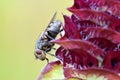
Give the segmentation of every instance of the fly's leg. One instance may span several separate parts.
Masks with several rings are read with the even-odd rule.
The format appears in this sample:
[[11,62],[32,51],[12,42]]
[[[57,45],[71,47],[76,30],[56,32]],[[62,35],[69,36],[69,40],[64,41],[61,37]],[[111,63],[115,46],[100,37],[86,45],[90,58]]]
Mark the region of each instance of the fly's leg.
[[46,59],[47,63],[49,63],[49,59],[47,57]]
[[47,54],[51,55],[52,56],[57,57],[55,55],[47,52]]
[[[56,57],[54,54],[48,53],[46,53],[52,56]],[[47,58],[45,58],[47,62],[48,63],[49,63],[49,59]]]
[[53,50],[57,50],[57,49],[52,47]]

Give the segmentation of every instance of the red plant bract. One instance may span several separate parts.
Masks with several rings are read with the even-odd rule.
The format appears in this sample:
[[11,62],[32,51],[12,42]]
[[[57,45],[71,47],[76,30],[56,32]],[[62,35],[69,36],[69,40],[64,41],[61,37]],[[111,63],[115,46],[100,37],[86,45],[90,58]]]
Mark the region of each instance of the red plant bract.
[[[116,73],[120,73],[120,63],[119,59],[120,55],[119,50],[120,38],[119,27],[120,21],[119,16],[119,12],[118,8],[120,3],[120,1],[116,0],[74,0],[74,5],[67,9],[73,13],[71,17],[65,16],[64,14],[64,21],[65,23],[64,27],[65,35],[59,39],[57,40],[51,41],[58,44],[61,46],[56,52],[56,55],[59,59],[63,61],[64,66],[66,69],[66,65],[73,66],[71,67],[79,70],[83,70],[89,67],[90,68],[94,67],[112,71]],[[107,9],[104,9],[104,7],[107,7]],[[113,10],[113,13],[110,13],[110,11],[112,12]],[[114,4],[114,6],[111,5]],[[116,4],[116,8],[115,6]],[[112,57],[111,55],[112,53]]]
[[[74,0],[74,3],[72,7],[68,8],[69,11],[73,13],[71,14],[73,15],[69,16],[64,15],[64,21],[65,23],[63,27],[65,34],[60,38],[56,40],[50,41],[53,43],[59,44],[60,46],[56,51],[56,53],[55,54],[58,59],[62,61],[63,65],[65,80],[72,80],[73,78],[76,80],[87,80],[89,76],[94,76],[94,74],[96,78],[92,80],[97,80],[98,78],[102,80],[120,80],[120,76],[117,74],[120,74],[120,18],[119,20],[120,13],[119,8],[120,10],[120,1],[118,0]],[[81,75],[83,76],[84,74],[84,77],[81,77]]]

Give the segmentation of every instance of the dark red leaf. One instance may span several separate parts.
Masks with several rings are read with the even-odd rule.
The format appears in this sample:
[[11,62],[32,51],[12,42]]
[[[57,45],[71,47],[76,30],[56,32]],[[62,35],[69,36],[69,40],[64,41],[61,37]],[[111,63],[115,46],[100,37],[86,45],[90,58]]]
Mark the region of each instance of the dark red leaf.
[[82,37],[88,40],[91,38],[104,38],[112,42],[113,43],[117,43],[115,44],[120,43],[120,33],[117,32],[113,30],[99,27],[92,27],[88,28],[81,28],[81,29],[80,33],[84,33],[80,35],[84,36]]
[[57,58],[58,58],[63,61],[63,66],[66,67],[69,65],[70,66],[76,69],[80,69],[78,70],[84,69],[88,67],[97,67],[98,65],[98,60],[94,57],[85,51],[80,49],[68,50],[63,49],[65,48],[60,47],[56,52],[56,54]]
[[111,41],[104,38],[92,38],[88,39],[88,40],[96,45],[104,51],[107,52],[108,51],[119,50],[118,45],[114,43],[111,42]]
[[69,11],[70,11],[78,17],[79,17],[80,20],[89,20],[97,24],[98,25],[99,25],[103,27],[107,27],[111,28],[111,24],[116,21],[118,20],[113,17],[105,13],[95,11],[88,9],[78,9],[80,10],[76,9],[69,9]]
[[100,26],[89,20],[80,20],[77,16],[73,15],[72,14],[71,18],[74,24],[77,25],[78,29],[80,30],[81,27],[100,27]]
[[[108,12],[110,14],[115,16],[116,17],[120,17],[120,9],[119,11],[120,7],[120,1],[119,0],[84,0],[85,2],[84,1],[84,5],[86,1],[86,5],[87,4],[89,4],[90,8],[94,10],[104,12]],[[82,0],[78,1],[80,2]]]
[[79,33],[78,28],[72,21],[70,17],[64,15],[64,19],[65,25],[64,26],[65,36],[68,38],[73,38],[80,39],[81,38]]
[[63,61],[63,57],[65,57],[63,55],[68,51],[66,50],[62,47],[59,47],[56,51],[55,53],[57,54],[55,54],[57,58]]
[[120,51],[111,51],[107,53],[105,57],[103,62],[103,66],[104,68],[112,70],[117,72],[120,73]]
[[120,16],[120,10],[119,12],[120,6],[120,1],[118,0],[74,0],[74,5],[68,9],[90,9],[95,10],[100,12],[104,12],[107,13],[105,12],[109,13],[109,14],[119,18]]
[[85,3],[84,0],[74,0],[74,3],[72,7],[69,8],[72,9],[78,9],[85,8],[89,8],[89,7],[88,3]]
[[91,54],[91,55],[98,56],[103,56],[104,54],[102,50],[93,44],[87,41],[76,39],[73,39],[69,40],[57,40],[51,41],[62,46],[63,47],[68,50],[68,49],[71,50],[77,49],[81,49]]
[[[66,64],[70,64],[72,65],[75,67],[73,68],[79,69],[80,69],[80,70],[85,68],[88,67],[98,67],[98,62],[97,58],[96,58],[89,53],[81,49],[76,49],[72,50],[67,50],[69,51],[65,54],[64,55],[64,61]],[[72,64],[71,64],[71,60],[72,60]],[[66,66],[68,65],[63,65]],[[66,57],[66,55],[67,55],[67,56]],[[69,57],[68,58],[68,56],[69,56]]]
[[109,27],[112,29],[117,31],[120,32],[120,19],[113,21],[110,25]]

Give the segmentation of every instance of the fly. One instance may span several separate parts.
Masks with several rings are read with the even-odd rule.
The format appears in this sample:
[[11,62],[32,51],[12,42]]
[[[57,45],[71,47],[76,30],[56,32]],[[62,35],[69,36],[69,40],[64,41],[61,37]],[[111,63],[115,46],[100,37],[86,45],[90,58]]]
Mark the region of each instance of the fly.
[[[58,20],[54,20],[56,15],[56,13],[55,13],[52,18],[50,22],[44,32],[41,34],[40,35],[36,43],[35,49],[35,53],[34,54],[37,60],[38,59],[39,59],[43,61],[43,60],[47,60],[48,63],[49,61],[47,57],[46,58],[46,53],[50,54],[47,52],[51,51],[51,50],[54,45],[54,44],[49,42],[54,39],[55,39],[58,34],[60,31],[61,25],[62,27],[62,22]],[[50,55],[52,55],[51,53]]]

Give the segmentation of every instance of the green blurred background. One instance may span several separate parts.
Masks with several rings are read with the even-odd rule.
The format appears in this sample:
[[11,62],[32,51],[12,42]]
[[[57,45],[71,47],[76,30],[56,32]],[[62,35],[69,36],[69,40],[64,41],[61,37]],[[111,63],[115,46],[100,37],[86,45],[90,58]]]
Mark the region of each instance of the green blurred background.
[[[55,12],[57,11],[58,12],[57,19],[59,19],[63,21],[62,13],[65,14],[69,14],[69,12],[65,9],[68,7],[72,5],[73,4],[73,0],[0,0],[0,80],[35,80],[37,76],[42,68],[46,63],[46,61],[43,61],[35,60],[34,55],[34,50],[35,42],[38,37],[39,33],[41,33],[45,28],[49,22],[54,13]],[[52,57],[49,56],[50,60]]]

